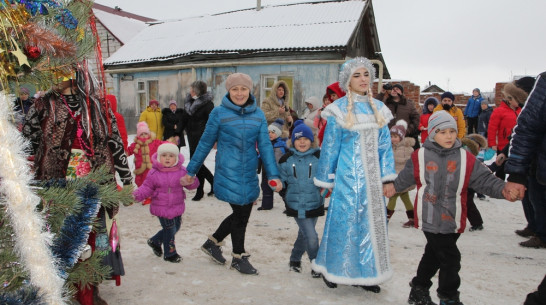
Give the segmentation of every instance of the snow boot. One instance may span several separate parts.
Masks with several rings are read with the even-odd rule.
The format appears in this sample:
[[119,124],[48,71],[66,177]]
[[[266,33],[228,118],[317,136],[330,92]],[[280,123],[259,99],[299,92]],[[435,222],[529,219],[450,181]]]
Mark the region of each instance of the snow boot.
[[410,283],[411,290],[408,299],[408,304],[417,305],[437,305],[437,304],[433,302],[431,298],[429,293],[429,289],[422,287],[413,285],[412,281]]
[[405,223],[403,225],[404,228],[407,228],[414,227],[414,211],[412,210],[407,210],[406,213],[409,220]]
[[163,253],[161,246],[159,246],[153,243],[152,239],[148,239],[147,242],[148,245],[152,248],[153,252],[156,256],[161,257]]
[[289,264],[289,271],[293,271],[299,273],[301,273],[301,261],[290,261]]
[[224,265],[226,261],[227,260],[223,257],[221,247],[225,243],[221,242],[220,243],[211,235],[203,245],[202,244],[201,250],[212,258],[212,260],[219,264]]
[[459,299],[459,293],[456,293],[458,294],[454,297],[450,298],[444,298],[444,297],[439,295],[440,299],[440,301],[439,305],[464,305]]
[[238,254],[232,253],[233,258],[232,261],[230,270],[231,269],[235,269],[241,273],[243,274],[254,275],[258,275],[258,271],[252,266],[248,260],[250,256],[250,254],[246,253]]

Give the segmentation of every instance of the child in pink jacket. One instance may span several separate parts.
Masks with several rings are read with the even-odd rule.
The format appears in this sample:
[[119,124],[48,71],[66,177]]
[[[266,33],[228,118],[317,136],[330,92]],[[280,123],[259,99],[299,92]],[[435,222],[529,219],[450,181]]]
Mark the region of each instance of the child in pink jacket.
[[185,176],[187,172],[183,165],[184,159],[177,146],[171,143],[164,143],[159,146],[157,153],[152,156],[153,167],[148,174],[142,185],[133,194],[136,201],[141,201],[151,196],[150,211],[152,215],[158,216],[162,229],[155,234],[152,238],[148,239],[147,243],[153,250],[154,254],[160,257],[163,253],[161,246],[163,244],[164,256],[164,260],[175,263],[181,262],[181,256],[176,252],[175,241],[175,234],[179,231],[182,221],[181,216],[184,212],[186,195],[183,188],[192,189],[196,189],[199,184],[198,179],[188,185],[184,185],[181,178]]

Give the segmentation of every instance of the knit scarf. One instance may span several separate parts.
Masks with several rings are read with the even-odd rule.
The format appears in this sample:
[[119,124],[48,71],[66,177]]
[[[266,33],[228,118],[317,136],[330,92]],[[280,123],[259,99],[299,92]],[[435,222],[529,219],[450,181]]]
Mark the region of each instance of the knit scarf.
[[151,137],[143,141],[139,138],[135,139],[136,144],[134,150],[133,149],[134,154],[138,154],[139,150],[142,156],[142,163],[140,167],[141,168],[135,169],[134,173],[137,175],[141,174],[147,170],[148,169],[152,169],[152,164],[150,154],[149,156],[150,150],[148,144],[152,142],[153,141]]

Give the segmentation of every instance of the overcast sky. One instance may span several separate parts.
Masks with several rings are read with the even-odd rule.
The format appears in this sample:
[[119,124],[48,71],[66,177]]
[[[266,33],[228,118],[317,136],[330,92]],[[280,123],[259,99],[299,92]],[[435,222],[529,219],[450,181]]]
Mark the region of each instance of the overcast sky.
[[[469,93],[477,86],[483,91],[492,91],[496,82],[510,81],[514,76],[529,75],[535,76],[546,70],[546,0],[539,0],[372,0],[381,47],[386,64],[393,79],[410,80],[424,89],[430,82],[446,90]],[[98,0],[94,2],[112,7],[117,6],[128,12],[157,19],[169,19],[210,14],[252,7],[256,6],[257,0]],[[311,2],[307,0],[261,0],[262,6],[290,3]]]

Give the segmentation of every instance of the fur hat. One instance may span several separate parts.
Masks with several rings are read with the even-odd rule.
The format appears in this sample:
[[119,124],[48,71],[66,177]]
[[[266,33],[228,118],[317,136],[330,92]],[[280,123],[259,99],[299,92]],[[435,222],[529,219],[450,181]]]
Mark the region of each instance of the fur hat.
[[370,86],[373,82],[375,77],[375,68],[369,59],[362,57],[356,57],[345,62],[341,67],[339,77],[339,85],[341,89],[345,92],[349,92],[349,85],[351,76],[357,69],[361,68],[365,68],[369,72],[370,76]]
[[155,105],[159,106],[159,102],[156,100],[150,100],[149,102],[149,106],[153,105],[151,104],[157,104]]
[[272,131],[278,136],[276,137],[281,137],[284,124],[284,120],[280,119],[276,119],[275,121],[271,123],[268,127],[268,131]]
[[305,137],[307,138],[312,142],[314,142],[314,138],[312,130],[302,121],[304,120],[297,120],[294,124],[295,127],[292,132],[292,143],[296,143],[294,142],[301,137]]
[[465,137],[461,139],[461,143],[463,147],[464,148],[470,152],[475,156],[477,156],[479,152],[479,147],[478,143],[474,142],[473,140],[468,137]]
[[441,110],[442,111],[437,111],[432,114],[429,119],[428,123],[428,127],[429,137],[431,141],[434,141],[434,137],[436,133],[440,131],[449,128],[454,128],[457,132],[457,125],[453,117],[447,111]]
[[528,96],[532,89],[534,85],[535,79],[532,77],[524,77],[519,79],[505,85],[503,89],[503,94],[512,96],[520,104],[524,104],[526,101]]
[[241,73],[233,73],[228,76],[225,83],[225,86],[228,91],[233,87],[239,85],[241,85],[248,88],[252,91],[253,85],[253,84],[251,79],[249,75]]
[[393,133],[399,136],[401,141],[403,141],[404,140],[407,128],[407,122],[404,120],[398,120],[395,125],[391,127],[390,132],[391,133]]
[[455,97],[451,92],[447,91],[445,92],[441,95],[441,100],[445,99],[443,98],[448,98],[452,100],[454,103],[455,101]]
[[486,148],[488,147],[488,143],[486,138],[483,136],[482,135],[473,133],[466,136],[475,142],[479,145],[479,148]]
[[169,103],[169,106],[173,104],[177,106],[177,102],[175,100],[171,100]]
[[175,166],[178,162],[178,159],[180,152],[179,148],[175,144],[168,142],[160,145],[157,150],[157,161],[160,161],[160,158],[161,154],[166,153],[171,153],[175,155],[176,157]]
[[143,121],[137,123],[137,137],[138,137],[143,133],[147,133],[151,135],[151,133],[147,123]]
[[394,87],[392,88],[397,88],[401,91],[402,95],[404,93],[404,89],[402,85],[400,84],[396,84],[392,86]]

